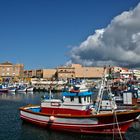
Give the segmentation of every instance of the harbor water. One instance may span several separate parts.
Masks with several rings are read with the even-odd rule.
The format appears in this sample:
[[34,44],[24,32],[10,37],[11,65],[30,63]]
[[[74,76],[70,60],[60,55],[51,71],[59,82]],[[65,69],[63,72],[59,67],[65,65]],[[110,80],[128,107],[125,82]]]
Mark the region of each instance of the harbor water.
[[[40,104],[41,100],[41,96],[42,96],[49,93],[45,92],[36,92],[32,93],[0,93],[0,140],[113,140],[113,136],[112,135],[108,136],[107,134],[105,135],[83,135],[72,133],[57,132],[49,130],[44,129],[37,126],[26,123],[21,120],[19,116],[19,107],[24,106],[28,104]],[[127,140],[140,140],[140,122],[137,122],[132,124],[132,126],[131,126],[123,137]],[[54,93],[52,94],[58,98],[60,98],[60,93]],[[116,134],[114,140],[118,140],[121,138],[117,135]]]

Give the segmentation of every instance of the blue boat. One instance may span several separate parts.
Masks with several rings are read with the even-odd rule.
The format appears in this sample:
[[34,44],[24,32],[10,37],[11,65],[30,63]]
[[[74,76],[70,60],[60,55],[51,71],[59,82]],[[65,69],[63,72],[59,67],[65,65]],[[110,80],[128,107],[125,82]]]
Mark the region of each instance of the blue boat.
[[0,85],[0,92],[7,93],[8,92],[8,88],[3,85]]

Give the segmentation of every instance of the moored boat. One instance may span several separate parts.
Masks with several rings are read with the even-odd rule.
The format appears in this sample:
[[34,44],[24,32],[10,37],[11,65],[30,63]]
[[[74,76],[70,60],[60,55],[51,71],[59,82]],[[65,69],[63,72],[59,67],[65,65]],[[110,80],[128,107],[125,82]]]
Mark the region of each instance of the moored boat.
[[0,92],[3,93],[7,93],[8,92],[8,88],[3,85],[0,85]]
[[8,92],[15,92],[16,91],[16,87],[10,87],[9,89],[8,87]]
[[26,91],[29,92],[33,92],[34,88],[35,87],[30,86],[32,87],[27,87]]
[[2,89],[0,89],[0,92],[3,93],[7,93],[8,91],[8,89],[4,88]]
[[26,90],[27,88],[23,86],[21,86],[15,90],[18,92],[26,92]]
[[105,81],[103,80],[97,99],[95,103],[92,102],[92,92],[88,91],[78,92],[70,91],[72,92],[64,92],[62,95],[62,100],[60,99],[52,99],[50,95],[48,99],[45,97],[42,101],[40,106],[36,106],[32,105],[23,107],[20,108],[20,115],[21,119],[34,124],[42,126],[49,129],[61,131],[74,132],[86,134],[106,134],[121,133],[125,133],[131,124],[133,122],[137,119],[140,114],[140,109],[124,110],[117,110],[116,105],[112,99],[106,100],[106,101],[102,99],[104,92],[109,91],[104,88]]
[[[75,132],[79,133],[88,134],[104,134],[121,133],[125,133],[133,121],[135,121],[135,120],[140,113],[140,111],[136,110],[123,112],[116,112],[118,122],[114,122],[114,113],[110,112],[110,113],[97,114],[93,115],[81,115],[61,114],[57,114],[45,113],[41,112],[41,108],[38,106],[28,106],[20,108],[20,117],[24,120],[31,123],[51,129],[61,131]],[[118,124],[119,126],[119,131],[118,129]],[[57,104],[56,102],[53,104]]]

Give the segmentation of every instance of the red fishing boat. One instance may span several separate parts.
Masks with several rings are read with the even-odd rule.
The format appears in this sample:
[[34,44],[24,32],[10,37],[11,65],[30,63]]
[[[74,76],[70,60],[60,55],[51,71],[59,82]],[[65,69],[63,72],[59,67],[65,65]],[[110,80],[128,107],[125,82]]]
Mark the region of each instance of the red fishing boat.
[[71,92],[64,92],[62,97],[64,98],[60,99],[52,99],[50,95],[48,99],[45,97],[42,101],[40,106],[30,105],[25,106],[20,108],[20,116],[22,120],[41,126],[42,126],[48,129],[61,131],[74,132],[85,134],[108,134],[125,133],[133,121],[134,122],[139,117],[140,113],[140,109],[126,110],[118,110],[114,101],[110,98],[108,100],[104,100],[103,97],[104,92],[105,92],[109,91],[105,88],[105,82],[103,79],[97,98],[97,99],[93,104],[92,97],[92,92],[88,91],[82,91],[76,92],[75,93],[73,89]]

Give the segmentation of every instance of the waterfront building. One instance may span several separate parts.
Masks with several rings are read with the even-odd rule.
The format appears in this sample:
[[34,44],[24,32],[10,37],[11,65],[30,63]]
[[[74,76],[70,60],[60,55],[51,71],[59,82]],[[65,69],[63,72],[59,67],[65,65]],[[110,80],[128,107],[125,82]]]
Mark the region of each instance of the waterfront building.
[[29,77],[32,78],[37,78],[42,79],[40,78],[51,80],[55,79],[56,80],[65,80],[74,78],[79,79],[101,79],[103,75],[104,69],[104,67],[83,67],[82,65],[78,64],[70,64],[72,65],[64,66],[60,66],[55,69],[42,69],[32,70],[28,70],[24,71],[24,77],[29,78]]
[[28,78],[28,70],[24,70],[24,78]]
[[56,78],[56,69],[43,69],[43,78],[46,79],[51,80]]
[[67,80],[68,79],[75,78],[75,68],[71,66],[60,66],[62,67],[58,67],[56,73],[56,79],[60,79],[61,80],[62,79]]
[[140,70],[135,70],[137,69],[133,70],[133,74],[135,78],[135,79],[140,80]]
[[27,78],[38,78],[49,79],[53,79],[51,78],[55,77],[56,71],[56,69],[39,69],[35,70],[25,70],[24,73],[24,77]]
[[133,71],[126,68],[122,68],[122,70],[120,72],[120,78],[124,80],[132,80],[133,78]]
[[134,75],[133,71],[128,69],[129,68],[119,67],[112,67],[111,72],[113,76],[114,79],[118,79],[127,80],[132,80]]
[[60,79],[68,79],[72,78],[87,79],[99,79],[103,76],[104,68],[102,67],[83,67],[82,65],[78,64],[72,64],[68,66],[62,66],[57,68],[57,78]]
[[122,67],[114,66],[113,68],[112,66],[112,70],[114,73],[121,72],[122,71]]
[[24,77],[27,78],[32,78],[36,77],[36,70],[25,70],[24,73]]
[[102,78],[104,70],[104,67],[83,67],[82,65],[78,64],[73,64],[70,66],[74,67],[75,71],[75,78],[86,79],[98,79]]
[[17,80],[23,78],[24,70],[24,65],[22,64],[13,64],[9,62],[3,62],[5,63],[1,63],[0,66],[0,76],[3,80],[10,79],[8,80],[15,79]]
[[31,78],[35,78],[36,76],[36,70],[24,70],[24,81],[27,82],[31,82]]
[[39,78],[48,79],[49,80],[55,77],[56,71],[56,69],[39,69],[37,70],[36,71],[36,77]]
[[43,78],[43,69],[37,69],[36,72],[36,78]]

